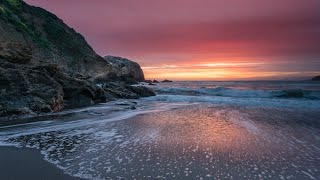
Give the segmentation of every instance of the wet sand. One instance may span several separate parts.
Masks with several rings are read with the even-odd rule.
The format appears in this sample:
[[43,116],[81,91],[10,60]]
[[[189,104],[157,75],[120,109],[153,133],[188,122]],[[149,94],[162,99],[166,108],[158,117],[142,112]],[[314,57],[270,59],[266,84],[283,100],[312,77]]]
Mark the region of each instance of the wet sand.
[[[1,156],[8,158],[5,162],[1,162],[6,166],[12,162],[10,157],[18,158],[26,164],[17,166],[12,164],[11,173],[25,179],[45,179],[49,177],[53,179],[71,179],[46,162],[41,160],[43,156],[66,173],[89,179],[213,179],[320,179],[320,143],[319,139],[320,125],[317,115],[320,110],[308,110],[273,108],[261,108],[200,104],[187,104],[182,106],[175,105],[172,109],[160,112],[152,112],[131,117],[130,114],[136,114],[136,111],[119,111],[121,117],[117,119],[103,109],[94,109],[57,121],[52,121],[11,127],[2,129],[2,142],[17,144],[21,146],[41,149],[42,155],[36,150],[14,149],[8,149],[5,154],[0,147]],[[73,121],[69,119],[83,116],[83,120]],[[39,170],[42,164],[47,164],[47,170]],[[54,177],[55,172],[63,177]],[[30,174],[38,176],[33,178]],[[32,169],[26,170],[25,166]],[[27,176],[26,172],[32,172]],[[31,162],[36,161],[35,165]]]
[[80,178],[71,177],[63,172],[63,170],[59,169],[52,164],[45,161],[41,155],[38,150],[25,148],[5,147],[0,147],[0,180],[28,180],[26,179],[34,180],[80,180]]

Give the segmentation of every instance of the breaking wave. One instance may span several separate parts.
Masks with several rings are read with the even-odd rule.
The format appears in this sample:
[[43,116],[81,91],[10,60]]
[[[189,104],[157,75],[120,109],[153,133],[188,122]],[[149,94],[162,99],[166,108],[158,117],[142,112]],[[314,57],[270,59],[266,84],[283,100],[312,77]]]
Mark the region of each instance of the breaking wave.
[[162,94],[185,95],[190,95],[199,96],[203,95],[210,96],[235,97],[244,98],[298,98],[313,99],[317,100],[320,99],[320,91],[314,91],[298,89],[275,90],[254,90],[252,89],[248,90],[228,88],[220,86],[219,87],[211,88],[201,88],[197,89],[189,88],[162,88],[156,89],[157,94]]

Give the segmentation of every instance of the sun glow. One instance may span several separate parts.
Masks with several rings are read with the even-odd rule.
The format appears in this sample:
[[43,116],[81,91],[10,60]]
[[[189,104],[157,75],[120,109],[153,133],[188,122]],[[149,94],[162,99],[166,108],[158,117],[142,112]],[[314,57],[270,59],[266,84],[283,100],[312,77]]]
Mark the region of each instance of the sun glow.
[[251,66],[259,65],[264,63],[240,62],[219,62],[211,63],[208,61],[204,61],[206,62],[195,64],[190,64],[170,65],[164,64],[166,65],[142,67],[147,78],[165,79],[182,80],[208,80],[219,79],[223,80],[236,77],[249,78],[253,76],[249,73],[245,73],[245,69]]
[[[268,79],[280,76],[281,77],[288,77],[298,75],[302,73],[298,71],[283,71],[275,69],[269,68],[265,68],[271,65],[271,63],[259,62],[217,62],[215,63],[205,63],[193,64],[171,65],[166,64],[158,66],[150,66],[142,67],[145,74],[146,79],[161,79],[184,80],[247,80],[264,79]],[[315,75],[319,72],[308,72]]]

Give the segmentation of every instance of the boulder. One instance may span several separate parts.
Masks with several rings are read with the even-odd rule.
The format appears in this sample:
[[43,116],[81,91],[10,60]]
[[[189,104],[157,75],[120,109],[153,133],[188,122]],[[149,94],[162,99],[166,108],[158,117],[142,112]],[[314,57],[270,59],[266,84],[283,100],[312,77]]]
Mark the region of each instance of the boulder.
[[141,82],[145,80],[143,72],[139,64],[128,59],[120,57],[112,56],[105,56],[106,61],[111,64],[112,70],[113,73],[115,77],[125,77],[134,79]]

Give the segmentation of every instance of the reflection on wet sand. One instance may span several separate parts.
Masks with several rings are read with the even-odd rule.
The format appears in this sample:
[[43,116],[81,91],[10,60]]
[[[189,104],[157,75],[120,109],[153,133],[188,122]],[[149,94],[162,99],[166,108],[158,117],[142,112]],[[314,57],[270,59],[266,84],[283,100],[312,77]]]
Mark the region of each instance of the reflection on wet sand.
[[318,119],[313,116],[319,112],[302,110],[297,113],[293,110],[286,109],[222,106],[193,104],[184,106],[166,111],[155,112],[141,115],[121,121],[98,121],[71,128],[46,131],[35,134],[27,134],[9,138],[6,142],[15,142],[21,145],[40,149],[45,158],[69,174],[81,177],[103,179],[132,178],[205,179],[263,179],[267,178],[284,179],[320,179],[320,143],[319,139],[320,129]]

